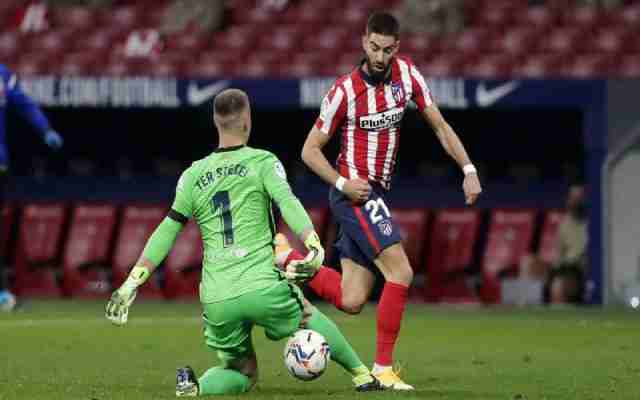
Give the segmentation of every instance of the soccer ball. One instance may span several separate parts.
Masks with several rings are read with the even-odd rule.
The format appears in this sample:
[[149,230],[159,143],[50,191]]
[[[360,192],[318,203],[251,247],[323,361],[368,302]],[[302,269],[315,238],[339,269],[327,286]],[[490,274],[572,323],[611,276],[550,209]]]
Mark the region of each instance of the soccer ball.
[[330,354],[330,348],[324,337],[316,331],[306,329],[297,331],[287,342],[284,351],[284,358],[286,367],[292,376],[304,381],[310,381],[319,377],[323,374],[327,367]]

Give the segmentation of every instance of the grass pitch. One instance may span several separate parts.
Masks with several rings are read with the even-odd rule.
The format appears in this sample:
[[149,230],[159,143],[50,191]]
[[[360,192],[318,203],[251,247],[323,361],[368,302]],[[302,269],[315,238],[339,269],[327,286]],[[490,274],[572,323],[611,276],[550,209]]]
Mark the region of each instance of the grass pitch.
[[[407,311],[395,358],[403,364],[402,376],[418,389],[412,393],[355,394],[347,375],[334,362],[320,379],[309,383],[298,381],[288,375],[281,360],[284,342],[272,343],[265,339],[261,329],[255,329],[254,338],[260,365],[260,381],[254,391],[239,397],[261,399],[288,399],[301,400],[367,398],[446,399],[459,400],[482,399],[524,400],[543,399],[621,399],[640,400],[640,314],[629,311],[604,311],[599,309],[529,310],[443,308],[411,305]],[[132,307],[128,326],[121,328],[112,326],[103,317],[104,301],[31,301],[14,314],[0,314],[0,399],[128,399],[174,399],[175,369],[186,364],[192,365],[198,374],[217,363],[216,356],[204,346],[199,304],[195,303],[138,302]],[[360,316],[347,316],[324,306],[322,310],[335,320],[368,365],[373,362],[375,337],[375,307],[368,307]]]

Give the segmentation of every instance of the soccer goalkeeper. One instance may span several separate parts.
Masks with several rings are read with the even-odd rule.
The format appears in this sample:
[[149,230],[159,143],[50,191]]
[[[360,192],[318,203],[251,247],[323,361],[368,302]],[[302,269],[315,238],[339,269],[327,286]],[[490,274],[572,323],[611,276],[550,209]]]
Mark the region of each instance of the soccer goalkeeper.
[[[138,287],[144,283],[169,252],[178,234],[191,217],[198,223],[204,244],[203,270],[200,291],[206,344],[217,353],[222,365],[208,369],[198,380],[190,367],[180,368],[177,373],[176,396],[183,396],[236,394],[248,391],[256,382],[258,374],[257,361],[251,338],[253,325],[262,326],[268,339],[278,340],[288,337],[301,327],[312,329],[323,335],[329,342],[332,358],[351,374],[357,391],[382,390],[379,384],[332,321],[305,300],[298,287],[288,282],[274,265],[272,200],[277,203],[286,222],[304,242],[310,253],[296,268],[300,270],[320,266],[324,257],[324,251],[307,213],[290,189],[283,166],[274,154],[246,146],[251,130],[250,104],[246,93],[236,89],[228,89],[218,95],[214,102],[214,121],[219,133],[219,148],[184,171],[177,184],[175,200],[167,216],[150,237],[138,261],[121,287],[114,292],[106,307],[106,317],[117,325],[125,324]],[[293,269],[288,277],[295,278],[302,276]]]

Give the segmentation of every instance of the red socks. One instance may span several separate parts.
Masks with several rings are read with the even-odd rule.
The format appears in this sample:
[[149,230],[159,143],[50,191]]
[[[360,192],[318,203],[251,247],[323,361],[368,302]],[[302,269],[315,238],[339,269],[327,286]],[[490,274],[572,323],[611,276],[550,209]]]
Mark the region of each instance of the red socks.
[[400,284],[390,282],[386,282],[384,286],[377,310],[377,330],[376,353],[376,364],[384,366],[388,366],[392,365],[393,359],[393,352],[400,329],[403,314],[408,296],[408,287]]
[[[342,294],[341,283],[342,277],[338,272],[328,267],[322,266],[310,282],[308,282],[309,287],[319,296],[332,304],[338,309],[342,309]],[[290,261],[304,259],[301,253],[294,249],[293,249],[287,258],[284,265],[286,266]]]
[[[382,366],[390,366],[393,362],[393,352],[399,333],[402,319],[408,297],[408,287],[397,283],[386,282],[384,286],[377,310],[376,363]],[[342,309],[341,275],[333,269],[323,266],[308,284],[316,294],[332,304],[338,309]],[[285,263],[286,266],[290,261],[304,258],[298,251],[292,250]]]

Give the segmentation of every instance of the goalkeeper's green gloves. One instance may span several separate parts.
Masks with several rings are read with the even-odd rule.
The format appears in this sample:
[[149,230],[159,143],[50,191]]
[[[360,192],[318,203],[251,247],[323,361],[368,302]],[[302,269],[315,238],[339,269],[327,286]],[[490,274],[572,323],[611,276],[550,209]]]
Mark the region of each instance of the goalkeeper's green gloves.
[[112,322],[113,324],[121,326],[127,323],[129,308],[135,299],[137,294],[137,288],[145,282],[151,274],[147,268],[139,266],[134,266],[127,279],[120,288],[113,292],[109,301],[106,306],[105,313],[106,318]]
[[296,282],[303,282],[312,279],[320,268],[324,260],[325,253],[324,249],[316,232],[315,231],[308,235],[304,242],[305,246],[308,250],[307,256],[302,260],[293,260],[286,266],[285,276],[288,280]]

